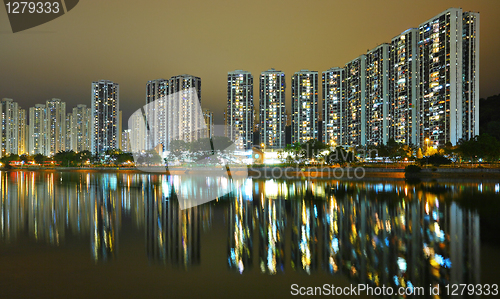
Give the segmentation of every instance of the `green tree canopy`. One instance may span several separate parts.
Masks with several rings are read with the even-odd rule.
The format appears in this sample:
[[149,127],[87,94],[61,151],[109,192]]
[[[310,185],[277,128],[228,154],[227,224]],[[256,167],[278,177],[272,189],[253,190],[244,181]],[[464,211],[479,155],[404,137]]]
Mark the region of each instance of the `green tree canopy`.
[[481,134],[469,140],[465,141],[461,140],[458,144],[458,151],[460,155],[464,158],[470,158],[472,162],[478,159],[482,159],[485,161],[498,161],[500,154],[500,143],[497,139],[492,136],[488,134]]

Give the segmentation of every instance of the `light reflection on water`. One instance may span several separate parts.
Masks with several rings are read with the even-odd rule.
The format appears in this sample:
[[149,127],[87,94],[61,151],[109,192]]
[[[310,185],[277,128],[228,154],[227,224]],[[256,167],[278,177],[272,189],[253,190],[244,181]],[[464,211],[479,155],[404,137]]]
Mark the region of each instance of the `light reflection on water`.
[[253,180],[249,179],[236,192],[204,205],[181,211],[173,193],[177,185],[200,192],[185,179],[160,175],[124,173],[0,172],[0,207],[1,243],[15,245],[18,239],[26,239],[64,247],[66,235],[86,236],[90,242],[90,254],[96,263],[119,259],[120,236],[128,233],[121,229],[125,220],[144,232],[145,238],[136,242],[143,242],[150,262],[180,267],[184,269],[201,265],[201,235],[210,231],[214,222],[223,222],[227,229],[227,242],[221,249],[227,248],[227,268],[237,273],[258,272],[264,275],[286,274],[290,271],[313,275],[319,272],[345,276],[353,281],[378,286],[409,287],[456,283],[480,283],[480,216],[474,209],[463,208],[455,201],[471,195],[485,193],[498,195],[498,184],[482,183],[439,184],[435,182],[411,184],[402,181],[384,182],[296,181]]

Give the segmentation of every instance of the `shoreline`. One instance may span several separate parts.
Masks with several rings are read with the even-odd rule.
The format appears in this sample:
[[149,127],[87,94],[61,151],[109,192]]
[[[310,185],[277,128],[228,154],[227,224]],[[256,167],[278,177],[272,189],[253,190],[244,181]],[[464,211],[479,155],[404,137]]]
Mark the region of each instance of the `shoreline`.
[[[359,180],[365,178],[390,178],[403,179],[408,178],[413,179],[459,178],[490,179],[500,178],[500,169],[456,168],[424,168],[418,173],[405,174],[404,168],[376,168],[359,166],[357,167],[323,167],[252,167],[248,168],[248,176],[255,179],[264,178],[303,178],[326,179],[350,179]],[[174,168],[170,168],[165,172],[162,167],[157,171],[143,171],[134,167],[40,167],[18,168],[14,167],[11,169],[0,168],[1,171],[8,171],[12,172],[23,171],[62,172],[118,173],[139,173],[180,175],[192,173],[196,169]],[[245,175],[245,171],[235,171],[233,175]],[[201,171],[197,174],[206,174],[211,173],[208,171]]]

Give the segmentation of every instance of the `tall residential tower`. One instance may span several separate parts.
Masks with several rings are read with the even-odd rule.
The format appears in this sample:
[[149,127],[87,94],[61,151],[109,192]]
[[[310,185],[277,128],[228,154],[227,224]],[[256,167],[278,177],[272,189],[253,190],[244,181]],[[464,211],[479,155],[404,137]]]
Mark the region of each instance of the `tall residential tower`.
[[47,128],[46,110],[45,105],[41,104],[37,104],[33,107],[29,107],[29,123],[28,150],[30,155],[42,154],[43,155],[48,156],[49,152],[48,140],[47,131],[46,126]]
[[164,148],[168,145],[167,126],[167,119],[170,115],[167,115],[168,104],[169,102],[167,96],[169,93],[169,80],[164,79],[148,80],[146,87],[146,111],[148,118],[147,120],[149,129],[148,148],[152,148],[156,147],[156,144],[161,144]]
[[478,113],[479,101],[479,13],[464,12],[458,8],[451,8],[421,24],[418,28],[418,41],[419,61],[418,70],[420,75],[418,94],[420,104],[419,111],[419,138],[420,144],[428,143],[432,146],[441,146],[449,142],[454,145],[462,138],[468,139],[479,133]]
[[342,122],[347,133],[343,144],[350,146],[358,146],[366,144],[366,61],[366,55],[362,55],[357,58],[347,63],[344,69],[345,71],[345,84],[346,88],[345,101],[345,108],[347,116],[345,122]]
[[91,150],[93,155],[99,154],[107,150],[115,149],[119,149],[120,145],[119,144],[119,123],[119,84],[106,80],[102,80],[97,82],[92,82],[91,97],[91,120],[92,124],[91,133]]
[[345,87],[344,83],[345,71],[341,68],[335,67],[323,72],[322,74],[323,94],[323,143],[331,146],[342,145],[346,135],[349,133],[344,130],[343,123],[346,118],[345,95]]
[[391,98],[390,107],[390,114],[392,117],[392,124],[389,129],[389,136],[397,142],[416,145],[418,135],[417,100],[418,74],[417,69],[418,63],[417,42],[418,30],[413,28],[405,31],[391,40],[389,75],[389,94]]
[[286,124],[285,101],[285,91],[286,87],[285,80],[285,73],[281,71],[277,71],[273,68],[269,70],[262,72],[260,78],[260,100],[259,104],[260,136],[260,143],[263,144],[265,149],[280,149],[285,147],[285,132]]
[[11,154],[18,154],[18,141],[19,119],[19,110],[18,103],[13,101],[12,99],[5,98],[0,101],[0,157]]
[[390,44],[381,44],[381,45],[369,51],[366,55],[366,97],[365,101],[366,129],[366,143],[374,146],[387,143],[389,134],[389,124],[391,120],[389,113],[389,79],[388,81]]
[[318,139],[319,110],[318,89],[318,72],[306,70],[302,70],[293,74],[292,81],[292,143],[304,143],[312,139]]
[[66,120],[66,103],[54,98],[47,101],[45,106],[46,110],[46,116],[47,126],[46,124],[48,143],[48,155],[52,156],[61,151],[66,151],[66,137],[67,133]]
[[227,90],[227,121],[226,136],[236,143],[237,148],[242,149],[251,149],[253,145],[254,106],[253,99],[253,77],[249,71],[237,70],[232,72],[228,72],[227,81],[228,81]]
[[168,93],[169,97],[167,111],[170,111],[167,115],[167,122],[166,133],[169,141],[176,140],[182,140],[186,142],[192,142],[198,139],[205,134],[206,126],[204,122],[203,113],[201,107],[201,78],[194,76],[185,74],[183,75],[174,76],[169,79],[169,89]]
[[92,149],[91,148],[91,109],[84,105],[77,105],[77,107],[73,108],[72,117],[71,133],[70,137],[71,141],[71,149],[75,151],[75,152],[79,152]]

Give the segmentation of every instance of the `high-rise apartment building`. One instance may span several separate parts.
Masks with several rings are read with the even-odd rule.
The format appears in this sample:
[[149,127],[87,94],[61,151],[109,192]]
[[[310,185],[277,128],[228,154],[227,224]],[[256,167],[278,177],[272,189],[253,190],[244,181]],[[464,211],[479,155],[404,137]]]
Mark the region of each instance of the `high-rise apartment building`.
[[479,81],[479,13],[464,12],[458,8],[451,8],[423,23],[418,27],[419,75],[419,84],[418,95],[420,104],[419,111],[419,144],[428,143],[432,146],[441,146],[449,142],[455,144],[462,138],[470,138],[479,133],[478,129]]
[[[144,117],[141,111],[136,111],[130,116],[128,123],[129,131],[130,132],[126,133],[130,146],[127,151],[136,154],[151,149],[151,147],[146,147],[146,142],[148,141],[146,137],[147,131],[147,127],[145,122]],[[123,151],[123,144],[122,149]],[[127,144],[124,145],[127,146]]]
[[71,144],[71,149],[76,152],[80,152],[88,150],[90,151],[91,147],[91,135],[92,125],[91,118],[91,109],[85,105],[81,104],[73,108],[72,112],[71,125],[71,132],[70,136]]
[[169,80],[164,79],[148,80],[146,87],[146,113],[148,117],[147,121],[149,129],[148,142],[149,142],[148,147],[153,148],[158,144],[162,144],[163,147],[167,146],[168,142],[167,127],[167,118],[171,115],[167,115],[168,101],[167,97],[169,93]]
[[251,149],[253,145],[254,106],[253,99],[253,77],[249,71],[237,70],[232,72],[228,72],[227,81],[228,81],[227,90],[227,121],[226,136],[236,143],[237,148],[242,149]]
[[[169,150],[169,145],[172,140],[182,140],[186,142],[191,142],[206,135],[206,128],[204,125],[203,113],[201,107],[201,78],[186,74],[184,75],[174,76],[169,79],[158,79],[148,81],[146,85],[146,99],[145,114],[142,120],[146,124],[142,129],[142,124],[136,129],[145,134],[142,138],[145,139],[144,149],[158,148],[160,144],[162,150]],[[139,137],[135,131],[136,127],[131,128],[129,123],[129,129],[131,129],[131,141]],[[133,122],[134,126],[138,126],[140,119],[139,113],[134,116]],[[141,148],[132,144],[132,151]]]
[[30,155],[42,154],[43,155],[48,156],[49,154],[47,131],[46,126],[47,128],[46,110],[45,105],[41,104],[37,104],[29,109],[29,137],[28,135],[29,145],[28,149]]
[[312,139],[318,139],[318,120],[319,103],[318,96],[318,72],[306,70],[302,70],[295,73],[292,78],[292,143],[304,143]]
[[260,78],[260,101],[259,105],[260,133],[260,143],[263,144],[265,149],[280,149],[285,147],[285,131],[286,125],[285,102],[285,91],[286,87],[285,80],[285,73],[281,71],[277,71],[273,68],[269,70],[262,72]]
[[345,71],[341,68],[335,67],[323,72],[322,74],[323,94],[323,143],[331,146],[342,145],[345,137],[349,132],[344,131],[343,122],[346,118],[345,95],[345,88],[344,83]]
[[479,134],[479,50],[480,30],[479,32],[480,17],[479,13],[473,12],[463,12],[462,19],[463,24],[462,31],[462,95],[462,138],[466,140],[470,139]]
[[389,64],[390,44],[382,44],[377,47],[369,51],[366,55],[366,94],[365,105],[364,105],[366,120],[366,143],[377,146],[378,145],[387,143],[389,135],[389,124],[391,120],[389,113]]
[[0,102],[0,157],[11,154],[18,154],[18,141],[19,119],[19,110],[18,103],[8,98],[3,98]]
[[123,131],[122,128],[122,123],[123,111],[120,110],[118,113],[118,145],[117,149],[119,149],[121,145],[121,136],[122,138],[121,132]]
[[27,129],[27,125],[26,110],[24,109],[19,108],[18,125],[18,155],[28,154],[28,141],[27,136],[28,138]]
[[417,48],[418,30],[413,28],[405,31],[391,40],[389,75],[389,94],[391,98],[389,109],[392,120],[389,130],[389,136],[397,142],[416,145],[418,134],[418,119],[417,115],[418,107],[417,94],[418,82],[418,55]]
[[61,151],[66,151],[66,136],[67,132],[66,123],[66,103],[54,98],[47,101],[45,106],[46,110],[47,131],[48,145],[48,155],[52,156]]
[[207,138],[212,138],[214,133],[213,113],[213,112],[207,109],[204,109],[203,111],[203,115],[205,123],[207,127],[206,133],[204,137]]
[[131,152],[130,137],[131,130],[129,129],[125,130],[123,130],[122,135],[121,141],[121,145],[120,149],[124,152]]
[[347,63],[344,68],[345,72],[345,86],[346,90],[345,95],[345,108],[347,116],[345,122],[342,122],[347,133],[344,141],[343,139],[343,145],[354,146],[364,145],[366,142],[366,63],[366,55],[362,55],[357,58]]
[[66,151],[70,151],[73,150],[72,146],[72,142],[71,138],[72,130],[73,114],[71,113],[67,113],[66,118],[66,124],[65,141],[65,145]]
[[194,76],[185,74],[171,77],[169,81],[169,95],[168,106],[169,115],[167,115],[167,137],[169,141],[176,140],[182,140],[186,142],[192,142],[198,139],[203,135],[203,131],[205,127],[201,106],[201,78]]
[[[464,12],[460,9],[451,8],[423,23],[417,29],[409,29],[392,39],[390,44],[383,44],[353,60],[345,65],[342,80],[327,80],[326,75],[334,76],[335,72],[330,70],[323,73],[324,125],[324,141],[330,143],[335,133],[335,109],[340,109],[340,144],[350,146],[378,145],[385,143],[391,138],[400,143],[418,145],[442,146],[449,142],[454,145],[461,139],[467,140],[479,134],[479,13]],[[334,106],[332,99],[337,82],[342,82],[343,100],[339,106]]]
[[92,82],[91,97],[91,120],[92,124],[91,135],[91,150],[94,155],[99,154],[107,150],[119,148],[119,126],[119,84],[106,80],[102,80],[97,82]]

